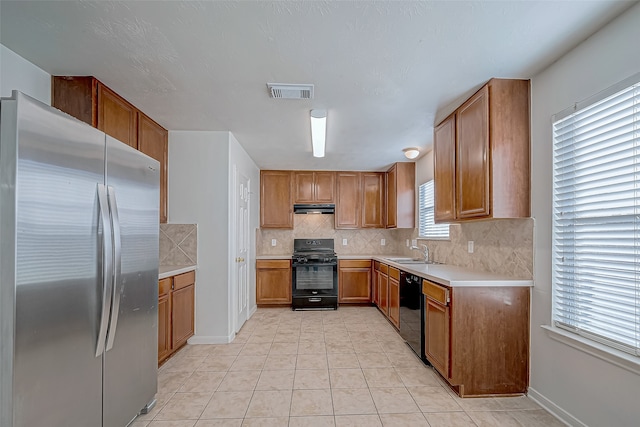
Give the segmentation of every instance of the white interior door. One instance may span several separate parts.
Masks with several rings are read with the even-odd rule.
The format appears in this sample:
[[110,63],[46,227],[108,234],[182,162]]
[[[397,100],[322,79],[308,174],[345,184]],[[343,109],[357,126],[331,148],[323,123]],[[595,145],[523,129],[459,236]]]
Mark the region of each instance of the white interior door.
[[249,246],[249,179],[241,173],[237,172],[236,189],[236,252],[235,257],[236,263],[236,288],[235,292],[236,296],[235,301],[237,305],[236,309],[237,317],[235,324],[237,333],[248,318],[249,288],[249,273],[248,268]]

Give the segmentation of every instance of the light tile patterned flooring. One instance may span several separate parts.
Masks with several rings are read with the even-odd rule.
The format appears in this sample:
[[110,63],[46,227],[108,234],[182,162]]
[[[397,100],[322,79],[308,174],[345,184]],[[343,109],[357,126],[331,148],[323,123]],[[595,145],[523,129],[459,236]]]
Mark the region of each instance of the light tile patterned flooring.
[[417,358],[378,310],[372,307],[341,307],[336,311],[294,311],[279,308],[259,309],[243,327],[233,343],[222,345],[188,345],[161,367],[158,376],[157,406],[148,414],[139,417],[131,427],[297,426],[407,426],[551,427],[564,425],[527,397],[459,399],[433,371]]

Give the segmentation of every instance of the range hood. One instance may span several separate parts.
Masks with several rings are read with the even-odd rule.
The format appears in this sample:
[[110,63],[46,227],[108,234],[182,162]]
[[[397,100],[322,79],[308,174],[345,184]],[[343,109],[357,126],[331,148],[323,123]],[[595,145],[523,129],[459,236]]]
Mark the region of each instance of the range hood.
[[335,204],[294,204],[294,214],[335,214]]

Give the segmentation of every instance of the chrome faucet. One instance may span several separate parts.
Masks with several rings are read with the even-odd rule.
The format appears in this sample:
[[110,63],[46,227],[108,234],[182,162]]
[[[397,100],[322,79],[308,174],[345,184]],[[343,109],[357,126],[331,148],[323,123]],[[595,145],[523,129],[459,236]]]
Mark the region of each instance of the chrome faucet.
[[424,261],[425,263],[429,263],[429,250],[426,244],[420,244],[421,248],[417,246],[412,246],[408,249],[414,250],[418,250],[423,252],[422,253],[424,257]]

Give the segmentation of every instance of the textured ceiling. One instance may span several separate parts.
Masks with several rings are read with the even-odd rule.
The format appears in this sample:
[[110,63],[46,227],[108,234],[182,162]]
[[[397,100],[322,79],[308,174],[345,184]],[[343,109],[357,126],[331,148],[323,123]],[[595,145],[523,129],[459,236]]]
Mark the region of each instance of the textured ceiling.
[[[53,75],[94,75],[170,130],[230,130],[260,168],[377,170],[404,159],[401,149],[417,145],[423,152],[431,147],[434,124],[491,77],[530,78],[634,3],[615,1],[324,1],[125,1],[0,1],[0,42]],[[311,156],[309,109],[328,109],[326,158],[316,159]],[[315,97],[311,100],[278,100],[269,98],[266,82],[315,84]]]

